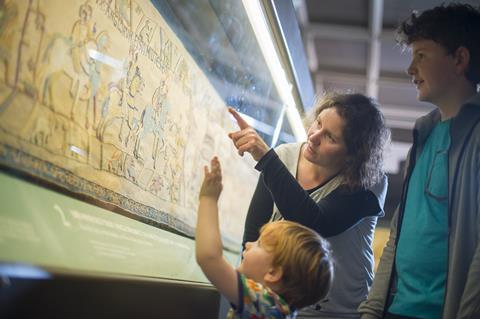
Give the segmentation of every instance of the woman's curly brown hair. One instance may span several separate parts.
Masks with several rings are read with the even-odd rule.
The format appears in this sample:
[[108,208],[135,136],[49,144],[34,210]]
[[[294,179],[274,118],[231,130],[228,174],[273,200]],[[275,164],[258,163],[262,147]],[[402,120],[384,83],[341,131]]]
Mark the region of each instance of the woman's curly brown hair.
[[390,136],[390,131],[386,128],[384,118],[378,107],[377,102],[373,99],[357,93],[350,94],[336,93],[327,93],[316,102],[316,106],[310,118],[310,121],[316,119],[323,110],[334,107],[339,115],[345,123],[343,131],[343,137],[347,150],[347,159],[344,168],[341,173],[344,177],[346,186],[351,189],[360,188],[368,188],[380,181],[383,175],[383,149]]

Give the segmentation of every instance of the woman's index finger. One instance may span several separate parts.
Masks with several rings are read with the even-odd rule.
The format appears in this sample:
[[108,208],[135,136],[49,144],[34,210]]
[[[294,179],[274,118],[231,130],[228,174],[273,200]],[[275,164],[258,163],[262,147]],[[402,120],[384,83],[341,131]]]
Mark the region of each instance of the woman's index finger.
[[248,123],[242,118],[234,108],[230,107],[228,109],[229,113],[230,112],[237,122],[237,125],[238,123],[240,129],[242,129],[242,130],[250,127]]

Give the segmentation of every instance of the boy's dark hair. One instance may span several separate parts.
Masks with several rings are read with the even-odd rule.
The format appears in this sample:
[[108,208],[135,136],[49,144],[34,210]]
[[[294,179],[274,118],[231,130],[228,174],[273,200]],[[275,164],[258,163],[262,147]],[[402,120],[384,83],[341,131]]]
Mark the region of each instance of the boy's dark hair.
[[457,49],[462,46],[469,50],[470,56],[470,61],[469,66],[466,72],[466,78],[476,86],[480,83],[480,9],[467,4],[452,3],[447,5],[443,5],[424,11],[420,14],[413,12],[410,17],[400,24],[397,30],[397,42],[405,47],[418,40],[431,40],[441,45],[446,49],[448,54],[454,54]]

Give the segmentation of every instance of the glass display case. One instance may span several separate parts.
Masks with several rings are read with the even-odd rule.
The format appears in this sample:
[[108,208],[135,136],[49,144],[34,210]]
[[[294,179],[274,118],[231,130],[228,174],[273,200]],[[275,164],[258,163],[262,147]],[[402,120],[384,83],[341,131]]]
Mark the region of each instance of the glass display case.
[[221,227],[226,257],[234,264],[239,252],[245,214],[258,177],[251,157],[239,157],[227,135],[238,128],[227,112],[227,105],[236,108],[271,146],[304,138],[304,129],[299,127],[300,115],[313,97],[310,78],[302,60],[303,48],[290,46],[300,42],[298,30],[284,29],[280,15],[293,10],[293,5],[280,1],[162,0],[84,0],[80,1],[28,0],[5,0],[0,3],[0,180],[2,206],[0,216],[0,260],[2,264],[23,263],[63,272],[85,272],[207,282],[195,264],[193,239],[198,193],[205,165],[213,155],[219,155],[224,171],[224,191],[220,200]]

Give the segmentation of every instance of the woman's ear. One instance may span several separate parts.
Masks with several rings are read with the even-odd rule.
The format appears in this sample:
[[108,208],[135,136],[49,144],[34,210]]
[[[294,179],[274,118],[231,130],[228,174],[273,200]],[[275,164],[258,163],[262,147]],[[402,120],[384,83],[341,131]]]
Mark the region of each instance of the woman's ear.
[[278,283],[282,280],[283,276],[283,268],[280,266],[276,266],[278,267],[271,267],[268,272],[264,275],[264,279],[265,283],[269,284],[273,284]]

